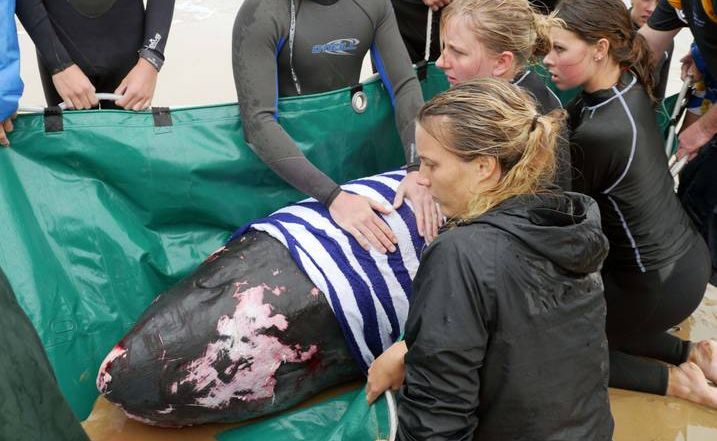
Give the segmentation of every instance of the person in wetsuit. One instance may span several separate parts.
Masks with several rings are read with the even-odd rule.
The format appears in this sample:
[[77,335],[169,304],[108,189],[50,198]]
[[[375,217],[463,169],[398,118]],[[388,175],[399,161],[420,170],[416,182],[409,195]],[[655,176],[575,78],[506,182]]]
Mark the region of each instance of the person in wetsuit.
[[[640,31],[649,42],[653,53],[660,54],[666,46],[672,44],[674,38],[682,28],[689,27],[694,38],[693,51],[696,56],[689,54],[683,58],[683,78],[689,70],[701,90],[692,94],[697,103],[690,103],[679,137],[678,157],[687,156],[690,161],[680,175],[679,195],[685,209],[709,245],[712,263],[711,284],[717,284],[717,180],[713,177],[717,166],[717,106],[715,98],[717,94],[717,12],[717,0],[659,0],[657,8],[644,27]],[[696,98],[703,94],[701,101]]]
[[682,398],[717,408],[717,390],[707,382],[717,380],[717,342],[710,340],[694,343],[681,340],[667,331],[690,316],[702,300],[710,271],[707,248],[673,192],[674,182],[668,170],[663,149],[663,140],[654,115],[649,50],[643,37],[634,31],[625,5],[619,0],[565,0],[558,7],[557,17],[566,24],[551,28],[552,50],[543,60],[560,90],[582,85],[584,92],[569,105],[574,189],[593,197],[600,207],[603,230],[610,241],[610,251],[602,270],[607,306],[606,330],[610,347],[610,386]]
[[428,61],[435,61],[440,54],[440,41],[438,32],[441,14],[441,8],[449,4],[453,0],[391,0],[395,13],[401,37],[405,44],[412,62],[417,63],[425,59],[426,34],[427,30],[428,8],[433,9],[431,33],[431,42]]
[[[549,50],[549,38],[545,31],[548,19],[534,12],[527,0],[509,0],[498,3],[490,0],[456,0],[443,10],[441,29],[443,49],[436,65],[446,73],[449,83],[454,85],[470,79],[489,76],[506,80],[527,90],[537,99],[539,113],[545,114],[562,107],[560,100],[547,86],[541,77],[528,65],[535,57],[544,55]],[[560,139],[558,151],[558,171],[555,182],[564,190],[570,190],[571,183],[569,151],[566,139]]]
[[437,207],[426,190],[417,184],[418,161],[415,152],[414,118],[423,101],[419,84],[400,36],[389,0],[247,0],[239,10],[233,32],[233,68],[245,139],[258,156],[283,179],[296,188],[326,205],[336,223],[355,237],[364,248],[372,247],[380,252],[395,251],[396,236],[373,210],[386,213],[392,209],[369,199],[342,191],[340,186],[307,160],[277,120],[277,98],[318,93],[358,84],[363,57],[370,49],[373,60],[394,104],[397,128],[402,141],[409,172],[398,192],[394,206],[399,207],[405,198],[412,202],[417,218],[419,233],[429,241],[435,236],[441,217]]
[[[418,115],[417,141],[422,177],[450,220],[434,242],[423,253],[415,279],[405,332],[405,349],[396,356],[401,367],[398,400],[398,440],[501,440],[514,439],[565,440],[611,440],[613,428],[607,393],[607,345],[604,329],[605,306],[598,268],[608,252],[607,241],[600,228],[598,209],[594,201],[583,195],[564,193],[552,184],[555,161],[556,140],[562,130],[562,111],[540,116],[532,98],[520,88],[498,79],[485,78],[462,83],[429,100]],[[369,374],[368,395],[374,393],[372,366]]]
[[174,0],[148,0],[146,11],[142,0],[17,0],[17,16],[36,45],[40,74],[47,104],[52,106],[64,101],[71,109],[88,109],[98,104],[95,92],[112,92],[124,96],[114,103],[103,103],[103,107],[115,107],[134,110],[140,110],[150,106],[154,93],[158,74],[164,61],[164,52],[173,14]]

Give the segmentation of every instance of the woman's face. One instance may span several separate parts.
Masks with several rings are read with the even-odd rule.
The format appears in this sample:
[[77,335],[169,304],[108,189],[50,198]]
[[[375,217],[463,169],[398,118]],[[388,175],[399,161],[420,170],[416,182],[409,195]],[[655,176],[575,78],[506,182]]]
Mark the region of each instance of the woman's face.
[[420,124],[416,124],[416,141],[418,154],[421,160],[420,171],[421,183],[426,186],[433,198],[439,205],[443,214],[448,217],[454,217],[465,213],[471,199],[477,194],[480,178],[476,165],[476,161],[465,161],[446,149],[430,134],[420,125]]
[[555,26],[550,29],[550,37],[552,45],[551,51],[544,57],[543,62],[551,74],[551,79],[559,89],[565,90],[584,85],[595,75],[595,48],[581,39],[573,32]]
[[632,0],[632,5],[631,16],[631,20],[639,26],[643,26],[647,21],[656,8],[657,0]]
[[452,17],[446,23],[442,30],[442,50],[441,55],[436,62],[436,66],[444,71],[450,84],[454,85],[475,78],[493,77],[493,69],[498,57],[485,49],[484,45],[476,38],[466,18],[460,17]]

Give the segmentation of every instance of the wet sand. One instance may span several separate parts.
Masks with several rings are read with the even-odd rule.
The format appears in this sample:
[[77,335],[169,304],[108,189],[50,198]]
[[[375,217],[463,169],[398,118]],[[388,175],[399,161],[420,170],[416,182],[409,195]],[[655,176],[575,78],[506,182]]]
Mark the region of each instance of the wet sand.
[[[621,390],[611,389],[610,394],[611,405],[616,424],[614,441],[717,441],[717,411],[676,399]],[[180,429],[165,429],[150,427],[140,423],[128,420],[120,410],[104,399],[98,399],[90,416],[83,424],[92,441],[119,441],[123,440],[146,441],[214,441],[215,435],[238,425],[210,425]],[[707,293],[699,309],[686,321],[681,325],[678,333],[681,337],[696,340],[708,338],[717,338],[717,288],[708,285]],[[304,404],[304,406],[342,392],[358,385],[354,384],[334,389]]]

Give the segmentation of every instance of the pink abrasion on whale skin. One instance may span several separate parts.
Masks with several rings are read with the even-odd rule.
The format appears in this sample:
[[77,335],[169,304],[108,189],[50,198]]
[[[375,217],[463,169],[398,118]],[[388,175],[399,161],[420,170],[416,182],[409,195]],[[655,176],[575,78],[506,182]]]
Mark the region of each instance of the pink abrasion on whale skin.
[[[318,351],[317,345],[312,345],[305,351],[298,345],[286,345],[276,337],[263,334],[262,331],[274,327],[281,331],[286,330],[288,323],[286,317],[280,314],[272,315],[272,305],[263,302],[265,289],[279,295],[264,284],[241,291],[241,287],[238,283],[234,296],[239,302],[232,316],[225,315],[219,319],[217,327],[219,338],[208,345],[202,357],[191,362],[187,368],[188,373],[178,384],[192,383],[195,391],[205,395],[196,399],[196,404],[212,408],[223,408],[228,406],[232,399],[250,401],[273,398],[276,382],[275,374],[282,363],[297,363],[309,361]],[[232,364],[223,372],[219,372],[215,366],[219,357],[228,357]],[[178,389],[176,382],[169,389],[174,392]],[[228,382],[225,376],[230,375],[233,370],[234,374]]]
[[127,355],[127,351],[121,344],[117,344],[105,358],[101,365],[96,381],[96,386],[101,393],[106,393],[109,384],[112,380],[112,376],[108,372],[111,368],[113,362],[119,358]]

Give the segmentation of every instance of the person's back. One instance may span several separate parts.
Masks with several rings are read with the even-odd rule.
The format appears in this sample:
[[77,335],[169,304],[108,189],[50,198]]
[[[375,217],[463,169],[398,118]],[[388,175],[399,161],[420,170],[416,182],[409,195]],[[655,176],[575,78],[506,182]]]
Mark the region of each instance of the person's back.
[[[425,311],[420,317],[424,323],[444,323],[429,329],[408,319],[406,340],[411,342],[417,331],[436,334],[431,341],[438,342],[447,327],[462,327],[465,336],[457,341],[444,341],[446,347],[461,347],[466,358],[475,363],[480,384],[475,438],[481,440],[608,440],[613,432],[607,393],[607,343],[604,332],[605,305],[598,268],[606,251],[606,243],[600,231],[598,208],[592,199],[576,194],[564,195],[557,190],[553,196],[519,196],[509,200],[473,221],[441,234],[425,253],[422,265],[450,260],[449,268],[440,268],[441,274],[421,272],[415,281],[417,285],[440,282],[426,278],[442,277],[450,288],[449,278],[473,276],[467,283],[474,288],[468,298],[456,298],[463,293],[446,291],[446,298],[413,297],[411,307]],[[442,415],[423,424],[441,426]],[[484,346],[484,356],[474,359],[477,346]],[[471,384],[456,384],[457,389],[470,389]],[[481,326],[475,328],[472,317],[477,317]],[[421,388],[420,380],[415,380],[412,388]],[[446,303],[450,298],[450,307],[441,307],[437,303]],[[411,350],[425,351],[418,343]],[[461,317],[471,317],[466,323]]]
[[651,102],[641,85],[632,74],[626,73],[614,88],[584,94],[572,104],[570,111],[573,130],[571,137],[575,189],[596,199],[601,209],[603,229],[611,242],[610,254],[606,261],[606,268],[632,268],[643,271],[663,267],[679,258],[693,246],[696,235],[686,214],[673,191],[674,182],[666,166],[661,135],[655,119]]
[[613,428],[607,393],[608,351],[604,329],[606,307],[599,270],[608,251],[607,238],[602,234],[597,204],[587,196],[562,192],[553,182],[557,144],[562,128],[562,110],[541,116],[527,91],[506,81],[486,78],[459,84],[428,101],[417,117],[417,142],[423,180],[449,220],[448,226],[424,252],[414,281],[404,341],[393,345],[370,366],[368,384],[369,400],[380,390],[403,381],[398,400],[399,439],[464,440],[610,440]]

